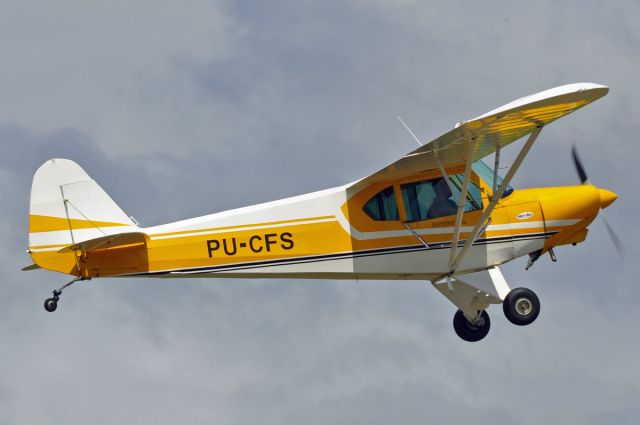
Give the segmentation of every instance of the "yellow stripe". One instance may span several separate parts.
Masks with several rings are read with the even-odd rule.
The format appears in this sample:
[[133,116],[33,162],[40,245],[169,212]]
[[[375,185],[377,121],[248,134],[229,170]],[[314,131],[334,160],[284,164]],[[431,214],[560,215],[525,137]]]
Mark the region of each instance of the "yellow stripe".
[[69,243],[64,243],[66,244],[57,244],[47,245],[31,246],[28,248],[33,249],[54,248],[59,247],[64,247],[70,245]]
[[200,233],[233,229],[246,228],[250,228],[264,226],[293,223],[307,221],[315,221],[322,220],[331,219],[335,218],[334,214],[329,216],[325,216],[306,218],[295,219],[269,222],[248,224],[210,228],[188,230],[164,233],[157,233],[149,235],[154,237],[159,236],[164,236],[184,234],[191,233]]
[[69,225],[73,229],[98,228],[104,227],[127,226],[128,224],[109,222],[84,220],[78,219],[69,219],[60,217],[56,217],[37,215],[30,215],[29,233],[45,232],[69,230]]

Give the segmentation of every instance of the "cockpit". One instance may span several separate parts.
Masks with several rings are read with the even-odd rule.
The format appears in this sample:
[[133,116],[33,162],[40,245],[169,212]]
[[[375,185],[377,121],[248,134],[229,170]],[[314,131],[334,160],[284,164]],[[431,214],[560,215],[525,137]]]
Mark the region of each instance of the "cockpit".
[[[479,160],[472,165],[472,169],[489,187],[493,187],[497,188],[502,184],[503,178],[499,174],[494,174],[494,169],[489,166],[481,160]],[[501,199],[508,196],[512,193],[514,189],[511,185],[507,185],[507,186],[501,198]],[[494,175],[496,176],[496,180],[495,184],[493,183]]]
[[[455,215],[457,211],[457,201],[461,193],[465,175],[459,174],[450,175],[449,181],[441,176],[389,185],[371,196],[364,205],[363,210],[369,218],[375,221],[403,221],[414,222]],[[483,199],[488,195],[486,191],[498,187],[502,182],[502,178],[494,173],[493,169],[482,161],[478,161],[473,164],[471,178],[469,182],[464,207],[464,212],[483,210]],[[502,198],[510,195],[514,189],[509,185],[504,192]],[[497,179],[494,185],[494,174]],[[484,185],[486,189],[480,187]]]

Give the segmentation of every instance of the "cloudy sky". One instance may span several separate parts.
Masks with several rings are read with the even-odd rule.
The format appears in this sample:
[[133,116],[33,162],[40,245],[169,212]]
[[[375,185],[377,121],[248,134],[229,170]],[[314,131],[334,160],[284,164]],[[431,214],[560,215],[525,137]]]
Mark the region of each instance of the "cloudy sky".
[[[4,277],[0,286],[0,424],[178,424],[369,424],[476,423],[533,424],[562,421],[568,423],[636,423],[640,397],[638,277],[633,265],[638,256],[636,220],[639,111],[640,5],[632,1],[465,2],[407,1],[203,1],[1,1],[0,11],[0,265]],[[490,309],[493,325],[489,337],[477,344],[463,343],[451,329],[454,306],[424,282],[245,281],[237,280],[96,280],[69,288],[55,314],[45,313],[41,302],[67,278],[47,271],[19,272],[31,259],[26,255],[28,203],[32,175],[40,164],[53,156],[77,160],[127,212],[147,226],[308,192],[352,181],[376,170],[416,147],[395,117],[400,114],[420,137],[429,141],[454,125],[522,96],[562,84],[584,81],[610,85],[610,95],[545,129],[513,183],[520,187],[576,184],[577,178],[570,162],[570,144],[577,143],[592,181],[620,195],[606,215],[628,246],[625,259],[618,258],[601,222],[595,221],[586,244],[558,249],[558,264],[545,257],[526,273],[523,258],[502,268],[511,285],[532,287],[541,298],[542,312],[535,324],[521,329],[508,323],[499,307]]]

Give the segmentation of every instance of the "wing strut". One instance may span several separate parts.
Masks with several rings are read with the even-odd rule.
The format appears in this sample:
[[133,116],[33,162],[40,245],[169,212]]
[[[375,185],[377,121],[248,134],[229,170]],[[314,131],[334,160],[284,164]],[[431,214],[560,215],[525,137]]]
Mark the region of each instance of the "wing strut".
[[465,244],[450,268],[450,275],[455,269],[463,260],[468,250],[475,241],[488,218],[509,184],[536,139],[543,128],[543,124],[538,124],[529,137],[523,146],[497,191],[490,200],[489,204],[481,217],[476,224]]
[[451,193],[455,193],[455,189],[449,175],[448,174],[442,164],[438,156],[438,152],[434,150],[434,158],[439,170],[444,178],[448,186]]
[[465,160],[465,164],[464,179],[460,195],[458,201],[456,218],[450,252],[448,265],[450,274],[452,274],[453,270],[456,251],[459,239],[465,203],[468,190],[468,186],[470,179],[470,174],[473,161],[473,157],[476,139],[475,136],[468,141],[467,150]]
[[500,162],[500,151],[501,147],[499,141],[496,141],[496,146],[494,166],[494,172],[492,186],[492,199],[490,200],[497,200],[496,193],[497,189],[498,173]]
[[410,226],[409,222],[403,222],[402,224],[428,249],[430,249],[430,247],[426,241]]

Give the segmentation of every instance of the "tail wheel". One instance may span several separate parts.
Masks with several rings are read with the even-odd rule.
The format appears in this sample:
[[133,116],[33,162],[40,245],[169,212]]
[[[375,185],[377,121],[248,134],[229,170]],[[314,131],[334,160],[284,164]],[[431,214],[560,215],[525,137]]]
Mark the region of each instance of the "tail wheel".
[[54,298],[47,298],[44,303],[44,307],[46,311],[51,312],[55,311],[57,308],[57,300]]
[[515,288],[508,293],[503,302],[503,310],[506,317],[513,324],[521,326],[528,325],[534,322],[538,316],[540,311],[540,303],[538,298],[534,292],[526,288]]
[[469,321],[465,316],[461,310],[458,310],[454,316],[453,323],[454,329],[457,335],[465,341],[474,342],[481,340],[487,335],[490,329],[490,321],[488,313],[484,310],[472,321]]

